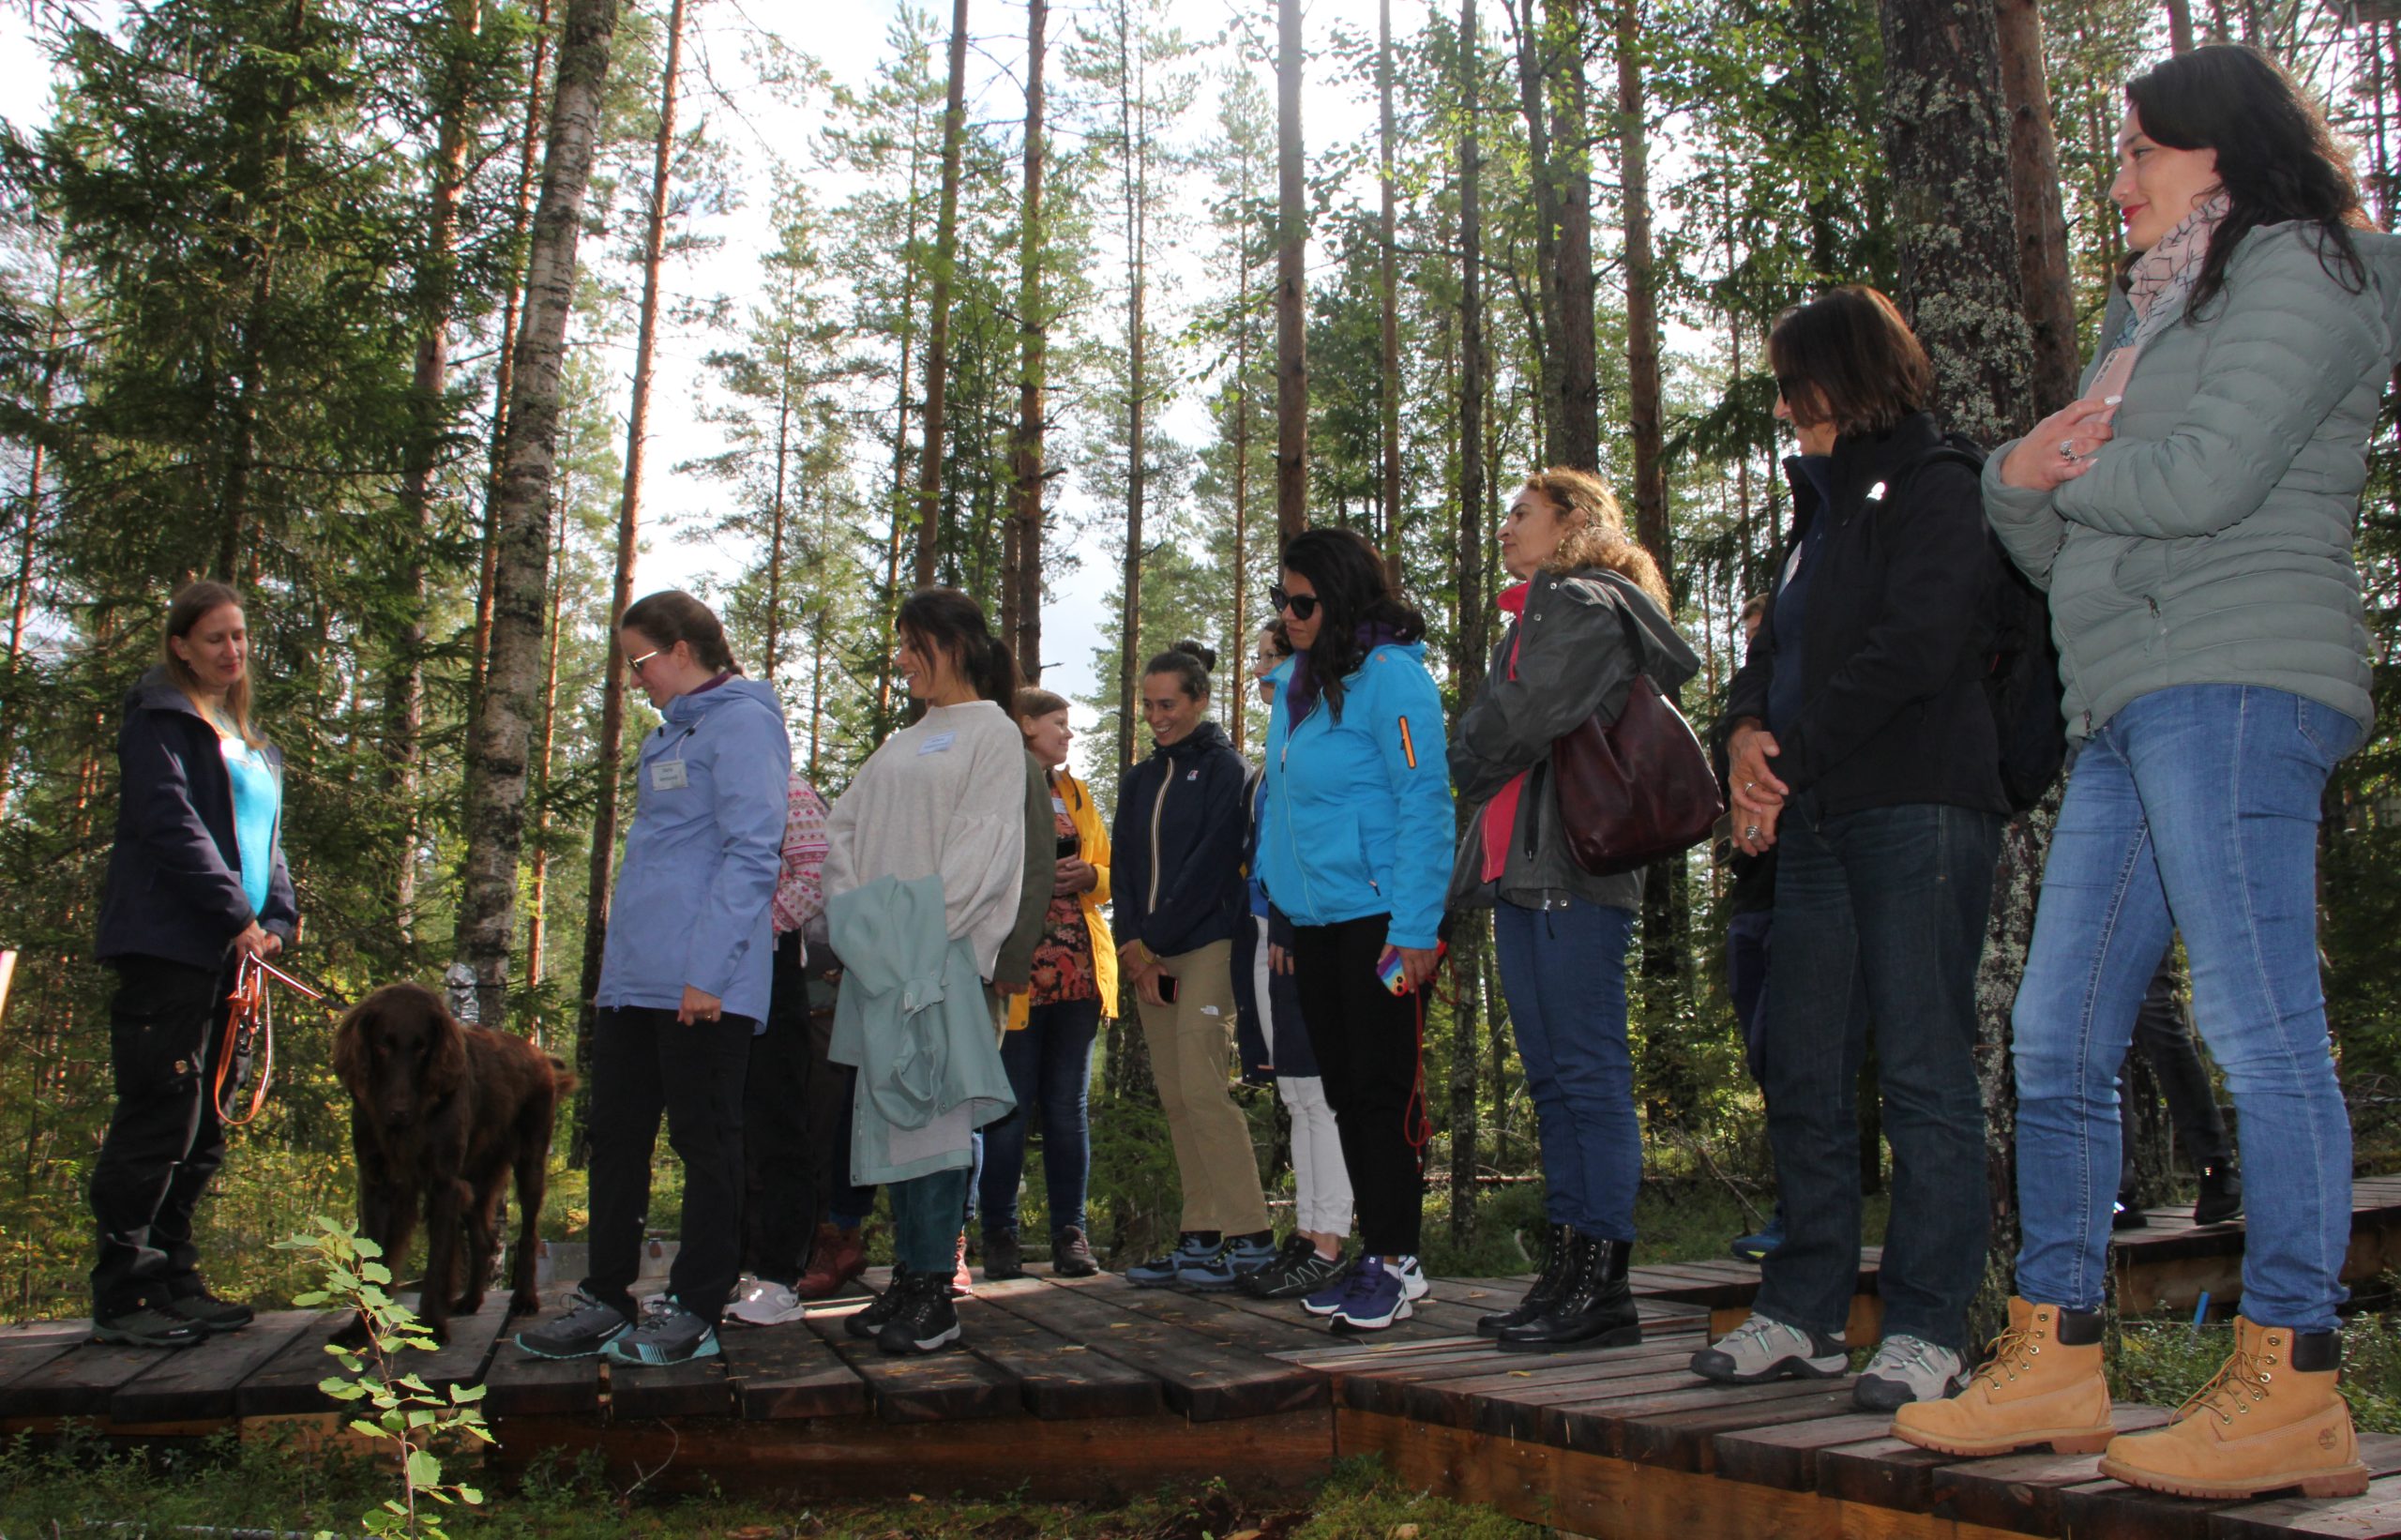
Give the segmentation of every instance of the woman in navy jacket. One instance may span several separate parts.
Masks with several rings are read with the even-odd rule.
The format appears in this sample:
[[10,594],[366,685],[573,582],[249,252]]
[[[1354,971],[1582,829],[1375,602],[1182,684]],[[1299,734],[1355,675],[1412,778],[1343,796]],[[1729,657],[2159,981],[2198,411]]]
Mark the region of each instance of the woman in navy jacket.
[[1228,1095],[1228,1055],[1236,1018],[1231,972],[1232,937],[1246,921],[1243,873],[1246,764],[1216,723],[1205,719],[1215,653],[1187,641],[1150,660],[1141,683],[1141,706],[1156,745],[1151,757],[1128,769],[1121,783],[1111,838],[1115,928],[1125,982],[1132,985],[1176,1156],[1184,1199],[1179,1243],[1173,1252],[1126,1269],[1129,1283],[1222,1290],[1275,1259],[1273,1239],[1246,1119]]
[[242,959],[273,957],[294,937],[297,906],[280,846],[282,757],[251,725],[247,628],[237,595],[223,583],[201,582],[183,589],[169,609],[160,661],[127,695],[118,745],[121,781],[116,830],[98,927],[97,956],[119,975],[109,1011],[116,1100],[93,1172],[90,1199],[98,1230],[98,1258],[92,1275],[96,1337],[108,1342],[179,1348],[250,1321],[249,1307],[215,1298],[201,1278],[191,1229],[194,1207],[224,1157],[225,1142],[212,1093],[222,1010]]

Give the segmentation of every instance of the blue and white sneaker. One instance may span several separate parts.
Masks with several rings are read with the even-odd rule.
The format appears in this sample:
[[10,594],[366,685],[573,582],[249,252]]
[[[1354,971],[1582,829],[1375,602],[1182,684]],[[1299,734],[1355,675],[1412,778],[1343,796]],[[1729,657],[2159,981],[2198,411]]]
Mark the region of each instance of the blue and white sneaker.
[[1378,1268],[1377,1259],[1363,1255],[1349,1263],[1320,1289],[1302,1299],[1303,1309],[1312,1316],[1328,1317],[1336,1313],[1353,1287],[1362,1287],[1362,1275]]
[[1410,1318],[1414,1313],[1403,1274],[1396,1264],[1363,1266],[1357,1271],[1361,1282],[1348,1292],[1331,1321],[1336,1328],[1355,1331],[1380,1331]]
[[1242,1238],[1227,1242],[1210,1261],[1202,1265],[1180,1270],[1177,1282],[1199,1291],[1224,1291],[1235,1289],[1243,1277],[1277,1261],[1278,1254],[1270,1232],[1266,1238]]
[[614,1307],[579,1287],[568,1299],[566,1312],[559,1320],[517,1333],[515,1340],[526,1352],[546,1359],[573,1359],[598,1355],[633,1325]]
[[1166,1287],[1187,1281],[1187,1270],[1198,1271],[1211,1267],[1224,1247],[1223,1242],[1205,1242],[1187,1232],[1181,1237],[1175,1249],[1166,1255],[1128,1267],[1123,1275],[1129,1283],[1145,1288]]
[[686,1308],[670,1294],[645,1304],[642,1320],[631,1330],[609,1341],[601,1351],[613,1363],[648,1366],[669,1366],[717,1355],[720,1350],[716,1328]]

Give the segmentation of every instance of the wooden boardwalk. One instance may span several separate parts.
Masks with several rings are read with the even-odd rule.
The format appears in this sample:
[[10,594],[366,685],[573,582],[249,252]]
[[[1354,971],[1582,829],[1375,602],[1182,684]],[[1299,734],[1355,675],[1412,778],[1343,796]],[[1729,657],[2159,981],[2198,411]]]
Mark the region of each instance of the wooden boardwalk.
[[[2028,1456],[1978,1462],[1934,1457],[1886,1438],[1887,1420],[1853,1412],[1846,1381],[1722,1388],[1691,1378],[1684,1360],[1748,1303],[1758,1272],[1731,1261],[1636,1269],[1647,1340],[1637,1348],[1552,1355],[1503,1355],[1473,1336],[1473,1317],[1517,1296],[1521,1279],[1442,1279],[1407,1324],[1370,1338],[1334,1334],[1290,1305],[1132,1288],[1115,1276],[982,1285],[961,1306],[967,1350],[889,1361],[841,1330],[854,1301],[782,1328],[726,1331],[722,1357],[662,1371],[535,1360],[506,1341],[504,1299],[454,1324],[453,1343],[409,1365],[431,1382],[482,1381],[500,1475],[588,1449],[659,1488],[725,1487],[808,1500],[972,1493],[1106,1500],[1221,1476],[1250,1489],[1295,1488],[1324,1475],[1336,1456],[1380,1454],[1406,1482],[1585,1535],[1638,1537],[1725,1534],[1985,1540],[2002,1534],[2179,1540],[2258,1540],[2272,1534],[2401,1535],[2401,1439],[2365,1440],[2378,1480],[2363,1500],[2210,1504],[2151,1497],[2097,1478],[2094,1457]],[[338,1315],[277,1311],[245,1331],[176,1354],[96,1346],[75,1321],[0,1329],[0,1435],[54,1433],[77,1418],[117,1442],[188,1442],[234,1427],[244,1438],[340,1439],[341,1416],[317,1390]],[[2162,1301],[2240,1246],[2240,1226],[2180,1230],[2165,1215],[2120,1249],[2121,1289],[2151,1288]],[[2354,1262],[2378,1265],[2401,1236],[2401,1181],[2363,1184]],[[1860,1317],[1873,1318],[1874,1255],[1863,1261]],[[2155,1424],[2164,1409],[2127,1407],[2121,1427]]]

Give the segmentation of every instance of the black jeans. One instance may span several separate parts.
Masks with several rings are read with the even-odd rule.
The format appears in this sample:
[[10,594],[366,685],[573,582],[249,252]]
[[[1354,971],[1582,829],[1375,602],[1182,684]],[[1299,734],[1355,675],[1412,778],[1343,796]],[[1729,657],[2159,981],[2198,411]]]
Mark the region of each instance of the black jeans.
[[1763,1262],[1757,1311],[1782,1323],[1837,1335],[1847,1323],[1859,1262],[1860,1169],[1856,1089],[1871,1030],[1880,1067],[1885,1129],[1895,1154],[1891,1213],[1880,1275],[1886,1336],[1903,1333],[1952,1349],[1965,1345],[1965,1308],[1985,1270],[1988,1224],[1983,1110],[1973,1062],[1976,1030],[1974,986],[1999,849],[2001,820],[1992,814],[1940,804],[1900,805],[1828,817],[1808,790],[1789,801],[1780,820],[1773,977],[1765,998],[1763,1091],[1787,1227],[1785,1244]]
[[199,1289],[198,1252],[190,1235],[195,1206],[224,1158],[226,1142],[210,1087],[234,967],[208,970],[147,956],[113,959],[119,983],[110,1004],[112,1062],[117,1097],[91,1176],[90,1200],[98,1233],[98,1257],[91,1276],[95,1314],[107,1319]]
[[1329,926],[1295,928],[1293,949],[1295,983],[1351,1179],[1365,1253],[1375,1256],[1414,1255],[1419,1250],[1422,1222],[1423,1175],[1420,1146],[1411,1140],[1412,1124],[1425,1115],[1412,1108],[1419,1065],[1418,1002],[1426,995],[1394,996],[1376,976],[1390,916],[1378,914]]
[[745,1172],[741,1267],[768,1281],[791,1286],[803,1275],[817,1224],[829,1209],[834,1130],[839,1120],[838,1096],[847,1087],[828,1061],[833,1010],[812,1010],[798,959],[797,936],[778,937],[766,1030],[750,1040],[744,1096],[743,1143]]
[[[2197,1169],[2206,1166],[2225,1169],[2234,1155],[2224,1118],[2197,1043],[2191,1010],[2183,992],[2184,980],[2171,942],[2149,985],[2136,1019],[2130,1052],[2138,1049],[2148,1060],[2167,1102],[2169,1117],[2188,1160]],[[2131,1117],[2122,1116],[2121,1200],[2134,1207],[2137,1187]],[[2123,1067],[2117,1078],[2122,1108],[2126,1095]]]
[[666,1114],[670,1145],[686,1168],[678,1251],[671,1270],[669,1290],[686,1309],[714,1324],[737,1281],[742,1214],[744,1086],[755,1022],[747,1017],[728,1015],[713,1022],[678,1023],[675,1011],[648,1006],[600,1009],[595,1032],[591,1108],[590,1264],[584,1291],[634,1319],[638,1314],[630,1291],[640,1273],[641,1244],[650,1199],[651,1164],[660,1115]]

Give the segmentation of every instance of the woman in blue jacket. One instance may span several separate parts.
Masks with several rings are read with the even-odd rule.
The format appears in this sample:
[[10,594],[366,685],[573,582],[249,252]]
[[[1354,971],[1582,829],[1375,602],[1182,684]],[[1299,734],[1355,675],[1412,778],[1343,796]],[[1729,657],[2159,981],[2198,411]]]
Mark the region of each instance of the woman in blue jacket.
[[[650,595],[626,610],[619,634],[632,675],[665,718],[640,751],[638,802],[615,887],[602,965],[592,1061],[590,1269],[563,1320],[517,1337],[525,1350],[545,1357],[607,1356],[625,1365],[671,1365],[717,1353],[717,1323],[738,1278],[743,1186],[743,1098],[752,1035],[763,1029],[770,995],[773,949],[771,909],[787,819],[790,745],[779,703],[769,686],[741,677],[717,616],[690,596],[672,591]],[[636,1314],[632,1296],[660,1114],[686,1172],[678,1249],[667,1291]]]
[[127,696],[118,745],[121,782],[115,837],[98,925],[97,955],[118,974],[110,1011],[116,1101],[93,1170],[90,1200],[100,1235],[92,1278],[96,1338],[135,1346],[183,1347],[249,1322],[250,1307],[214,1297],[201,1278],[191,1231],[194,1208],[226,1152],[213,1093],[222,1008],[243,959],[274,957],[294,936],[297,906],[279,841],[283,759],[252,725],[247,625],[237,595],[223,583],[198,582],[178,593],[168,612],[161,658]]
[[1111,836],[1115,927],[1125,979],[1132,985],[1174,1150],[1183,1194],[1179,1243],[1171,1252],[1126,1269],[1129,1283],[1225,1291],[1275,1259],[1276,1251],[1247,1122],[1228,1093],[1228,1061],[1237,1018],[1231,971],[1232,938],[1245,921],[1243,789],[1249,768],[1208,713],[1213,651],[1188,641],[1151,659],[1141,680],[1141,708],[1155,743],[1153,755],[1125,772]]
[[[1391,589],[1381,555],[1354,532],[1326,527],[1299,535],[1284,551],[1281,584],[1272,592],[1297,655],[1270,720],[1259,869],[1269,900],[1295,924],[1294,942],[1276,965],[1292,969],[1353,1188],[1364,1250],[1352,1273],[1305,1300],[1305,1308],[1363,1330],[1378,1330],[1408,1317],[1427,1288],[1417,1262],[1424,1180],[1412,1124],[1420,1123],[1417,1003],[1410,999],[1434,974],[1454,832],[1441,697],[1423,662],[1424,618]],[[1403,992],[1394,993],[1378,975],[1389,951]]]

